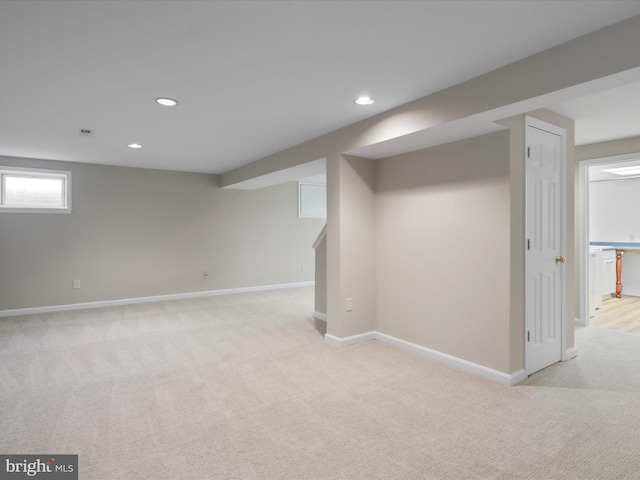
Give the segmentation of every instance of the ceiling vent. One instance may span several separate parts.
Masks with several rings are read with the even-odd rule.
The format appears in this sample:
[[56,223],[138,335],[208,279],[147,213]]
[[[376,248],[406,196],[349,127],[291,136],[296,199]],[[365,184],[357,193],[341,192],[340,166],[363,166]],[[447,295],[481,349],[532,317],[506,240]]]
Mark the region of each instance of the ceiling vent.
[[80,136],[91,136],[93,135],[93,131],[90,129],[84,128],[80,128],[77,130],[77,134]]

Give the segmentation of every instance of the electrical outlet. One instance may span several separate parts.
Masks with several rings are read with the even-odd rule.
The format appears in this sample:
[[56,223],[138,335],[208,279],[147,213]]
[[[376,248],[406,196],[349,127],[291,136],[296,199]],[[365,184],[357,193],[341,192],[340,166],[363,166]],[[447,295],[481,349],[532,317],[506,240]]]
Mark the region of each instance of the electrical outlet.
[[73,288],[75,289],[79,289],[81,288],[81,284],[80,280],[74,280],[73,283]]
[[206,280],[210,279],[209,278],[209,274],[208,272],[204,272],[203,277]]
[[301,270],[304,272],[308,271],[307,270],[307,265],[302,265]]
[[353,299],[351,298],[346,298],[345,305],[346,307],[346,311],[349,312],[353,310]]

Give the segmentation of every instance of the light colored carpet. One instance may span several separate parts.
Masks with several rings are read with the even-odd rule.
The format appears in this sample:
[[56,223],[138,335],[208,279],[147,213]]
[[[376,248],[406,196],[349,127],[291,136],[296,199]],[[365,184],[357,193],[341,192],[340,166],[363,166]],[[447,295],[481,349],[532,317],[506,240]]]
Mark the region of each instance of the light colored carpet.
[[313,307],[313,289],[304,288],[0,319],[0,452],[5,453],[79,453],[80,479],[596,479],[640,479],[640,337],[588,327],[577,331],[579,357],[536,374],[519,387],[505,387],[374,341],[341,349],[326,344],[311,314]]

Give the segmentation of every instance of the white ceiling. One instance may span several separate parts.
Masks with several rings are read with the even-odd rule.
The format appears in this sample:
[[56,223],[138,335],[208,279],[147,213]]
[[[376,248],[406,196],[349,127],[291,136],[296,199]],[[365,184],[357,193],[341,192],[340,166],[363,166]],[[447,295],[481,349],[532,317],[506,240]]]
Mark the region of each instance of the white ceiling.
[[582,145],[640,135],[640,83],[633,83],[624,86],[558,104],[551,108],[558,113],[576,119],[576,126],[575,139],[576,145]]
[[589,174],[589,181],[601,181],[626,180],[632,178],[640,178],[640,175],[633,175],[625,176],[604,171],[605,170],[623,167],[636,167],[640,166],[640,155],[628,155],[620,156],[617,158],[622,158],[621,162],[610,159],[607,160],[603,159],[606,163],[600,163],[595,165],[589,166],[588,170]]
[[[214,173],[221,173],[471,78],[589,32],[640,13],[639,1],[238,1],[6,1],[0,1],[0,155]],[[579,143],[640,134],[640,123],[628,121],[639,116],[636,102],[630,118],[625,113],[630,105],[627,88],[639,99],[640,86],[619,88],[627,99],[619,104],[614,91],[558,105],[559,112],[576,117]],[[153,102],[157,96],[169,96],[181,101],[176,108],[162,108]],[[377,103],[364,107],[355,105],[352,100],[363,93],[374,97]],[[94,129],[92,137],[76,136],[77,128]],[[134,151],[126,146],[135,141],[144,147]]]

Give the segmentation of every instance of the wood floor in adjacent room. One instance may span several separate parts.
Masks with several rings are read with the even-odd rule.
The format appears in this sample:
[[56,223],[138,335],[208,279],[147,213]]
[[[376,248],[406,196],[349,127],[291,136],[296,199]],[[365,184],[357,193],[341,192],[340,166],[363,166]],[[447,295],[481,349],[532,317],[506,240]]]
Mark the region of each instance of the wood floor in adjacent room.
[[613,330],[640,335],[640,297],[623,295],[621,298],[612,298],[604,301],[602,307],[596,310],[595,316],[590,318],[589,323],[592,326],[596,326]]

